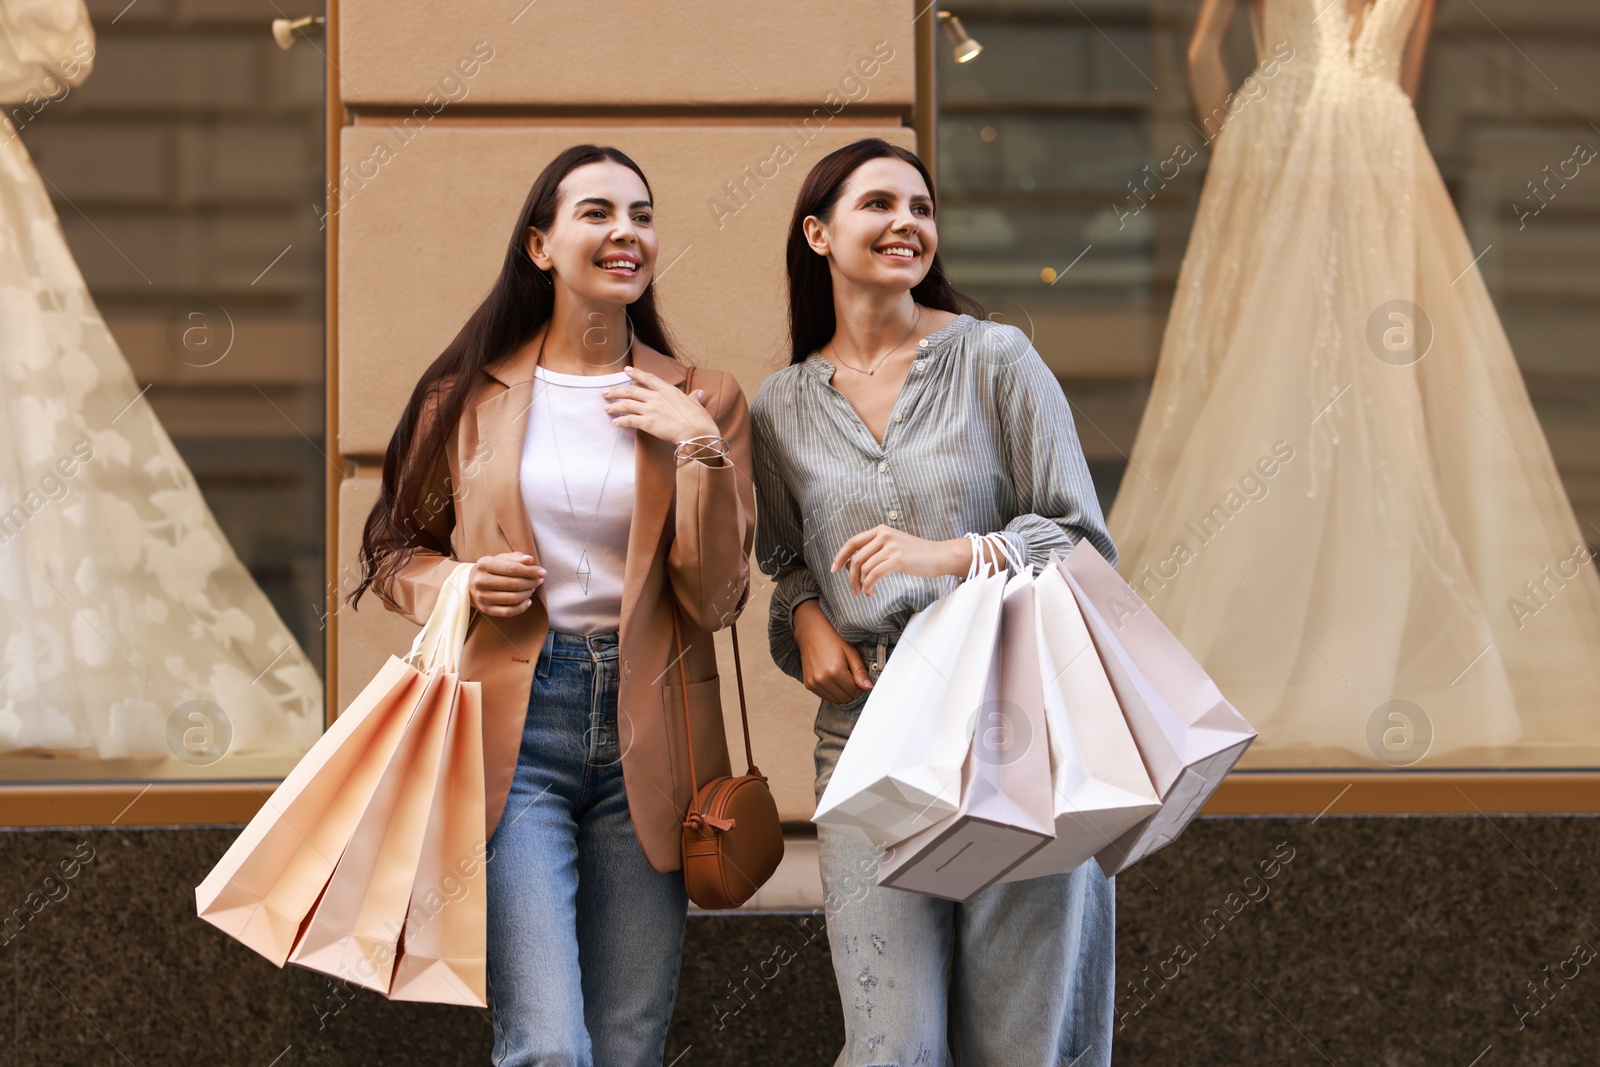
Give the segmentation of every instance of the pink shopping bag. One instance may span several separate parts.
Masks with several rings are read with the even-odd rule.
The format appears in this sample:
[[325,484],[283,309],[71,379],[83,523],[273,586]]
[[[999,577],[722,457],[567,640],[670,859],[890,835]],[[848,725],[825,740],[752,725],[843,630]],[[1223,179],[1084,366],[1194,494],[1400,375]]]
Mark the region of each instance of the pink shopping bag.
[[1114,876],[1177,838],[1257,735],[1201,666],[1091,544],[1080,540],[1064,559],[1053,559],[1073,592],[1152,781],[1161,797],[1161,806],[1095,855],[1106,873]]

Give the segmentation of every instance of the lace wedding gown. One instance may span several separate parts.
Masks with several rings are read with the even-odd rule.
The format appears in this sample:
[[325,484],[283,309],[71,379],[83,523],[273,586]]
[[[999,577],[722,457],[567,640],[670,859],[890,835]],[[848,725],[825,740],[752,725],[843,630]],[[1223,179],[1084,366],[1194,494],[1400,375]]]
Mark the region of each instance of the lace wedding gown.
[[[299,757],[322,732],[322,686],[314,668],[226,541],[187,468],[151,409],[93,302],[66,244],[50,201],[10,118],[0,117],[0,752],[76,757],[180,759],[223,767],[236,757]],[[0,0],[0,101],[22,121],[46,119],[47,102],[87,76],[94,37],[81,0]]]
[[1570,762],[1575,745],[1600,746],[1600,582],[1474,256],[1398,77],[1420,0],[1374,0],[1355,26],[1343,0],[1265,0],[1263,51],[1290,58],[1258,66],[1215,146],[1144,418],[1108,523],[1120,551],[1120,569],[1261,733],[1250,762],[1282,765],[1391,760],[1382,732],[1419,716],[1391,719],[1389,701],[1410,701],[1433,730],[1429,763]]

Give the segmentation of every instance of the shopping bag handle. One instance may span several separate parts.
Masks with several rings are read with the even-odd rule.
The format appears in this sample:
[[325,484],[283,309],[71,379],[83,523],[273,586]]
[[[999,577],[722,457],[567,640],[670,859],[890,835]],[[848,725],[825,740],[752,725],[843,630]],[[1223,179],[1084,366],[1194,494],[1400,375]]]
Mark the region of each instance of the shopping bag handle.
[[467,582],[474,563],[462,561],[455,565],[441,589],[433,609],[403,660],[425,673],[436,671],[459,673],[461,656],[473,609]]
[[1006,538],[999,533],[980,534],[969,532],[964,535],[972,544],[972,558],[967,575],[968,580],[978,577],[981,573],[987,575],[999,573],[998,565],[989,560],[981,550],[981,546],[986,543],[994,545],[999,553],[1016,573],[1021,574],[1027,565],[1026,560],[1018,554]]

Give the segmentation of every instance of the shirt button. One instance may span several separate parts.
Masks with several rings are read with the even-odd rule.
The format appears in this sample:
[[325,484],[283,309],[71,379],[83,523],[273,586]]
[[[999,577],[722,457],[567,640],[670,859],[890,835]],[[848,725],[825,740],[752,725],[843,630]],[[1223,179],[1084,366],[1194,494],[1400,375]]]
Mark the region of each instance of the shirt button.
[[900,422],[903,418],[903,413],[896,413],[893,418],[895,422]]
[[886,471],[887,467],[887,461],[881,461],[878,465],[879,472]]
[[928,341],[925,337],[916,344],[919,349],[926,349],[928,345]]
[[913,364],[913,371],[920,372],[924,370],[926,364],[920,360]]
[[891,520],[898,520],[899,516],[899,512],[896,510],[890,510],[888,513],[888,518]]

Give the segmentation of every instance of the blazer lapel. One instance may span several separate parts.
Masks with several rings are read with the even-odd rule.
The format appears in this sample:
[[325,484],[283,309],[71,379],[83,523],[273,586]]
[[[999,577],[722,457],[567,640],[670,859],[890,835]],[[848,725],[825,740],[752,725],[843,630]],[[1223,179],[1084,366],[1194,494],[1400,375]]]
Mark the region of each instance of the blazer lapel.
[[[635,502],[630,529],[621,608],[621,633],[626,634],[629,621],[657,552],[665,520],[674,496],[676,475],[675,444],[638,431],[636,438]],[[672,385],[681,385],[685,378],[684,366],[649,348],[637,347],[633,357],[633,365],[658,376]]]
[[526,553],[538,561],[538,554],[520,484],[521,461],[529,422],[538,349],[533,343],[525,343],[484,368],[487,374],[506,387],[485,399],[475,409],[478,427],[478,448],[488,445],[489,453],[483,461],[483,475],[490,506],[505,542],[512,550]]
[[521,460],[527,430],[532,392],[532,381],[528,380],[498,391],[475,408],[479,447],[488,446],[489,451],[482,463],[480,477],[497,524],[506,543],[512,551],[524,552],[538,561],[538,555],[520,485]]

